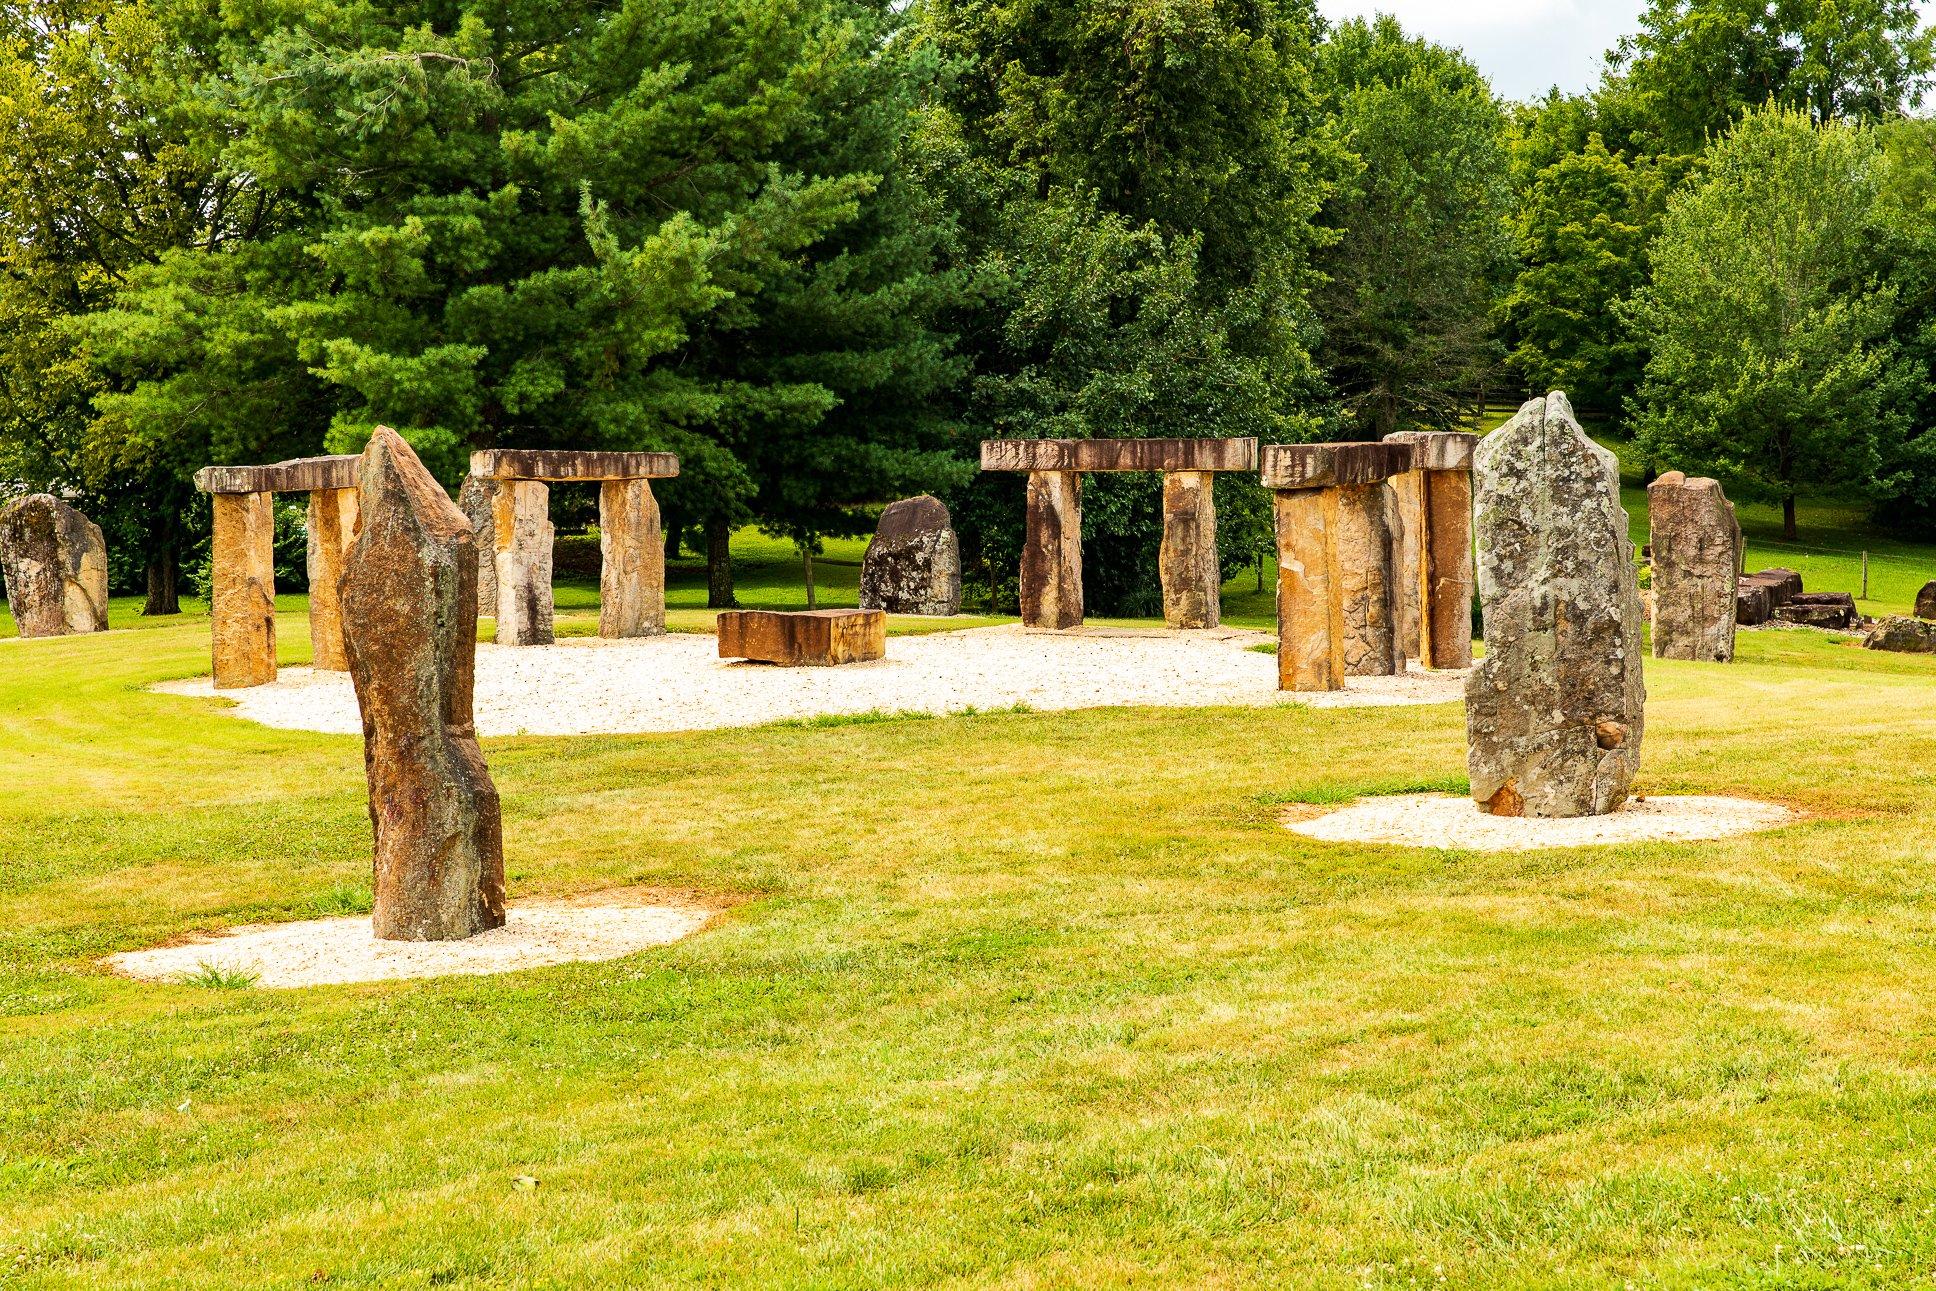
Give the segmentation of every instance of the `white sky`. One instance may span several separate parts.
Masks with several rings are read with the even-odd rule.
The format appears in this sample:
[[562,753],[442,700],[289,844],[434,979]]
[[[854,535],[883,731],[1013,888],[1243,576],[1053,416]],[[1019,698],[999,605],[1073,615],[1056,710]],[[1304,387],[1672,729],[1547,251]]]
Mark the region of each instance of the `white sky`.
[[[1637,25],[1646,0],[1319,0],[1319,8],[1327,17],[1339,18],[1387,12],[1398,18],[1408,31],[1442,44],[1462,47],[1502,96],[1521,100],[1538,97],[1555,84],[1570,92],[1585,91],[1598,83],[1602,55]],[[1925,17],[1936,17],[1936,0],[1924,0]]]

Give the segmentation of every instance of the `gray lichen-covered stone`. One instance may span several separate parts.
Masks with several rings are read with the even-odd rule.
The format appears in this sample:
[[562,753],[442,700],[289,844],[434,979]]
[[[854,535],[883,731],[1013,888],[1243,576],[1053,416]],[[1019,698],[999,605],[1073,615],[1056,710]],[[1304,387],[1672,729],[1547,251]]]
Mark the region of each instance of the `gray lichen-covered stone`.
[[1475,501],[1479,588],[1487,653],[1466,684],[1471,792],[1482,809],[1496,815],[1554,818],[1606,814],[1623,806],[1638,768],[1644,724],[1641,602],[1615,458],[1584,435],[1563,393],[1527,403],[1512,421],[1482,442],[1475,457]]
[[396,432],[379,426],[365,450],[359,480],[359,532],[345,560],[341,601],[348,660],[363,722],[370,812],[375,836],[372,928],[379,939],[418,941],[457,940],[505,924],[500,801],[477,742],[473,721],[477,538],[469,521]]
[[484,617],[495,616],[497,597],[495,558],[496,549],[493,500],[496,488],[496,481],[473,474],[466,477],[459,491],[458,505],[470,521],[477,541],[479,615]]
[[1731,663],[1734,656],[1740,558],[1740,532],[1733,507],[1717,480],[1690,477],[1672,470],[1659,477],[1648,489],[1654,601],[1652,646],[1655,658]]
[[107,552],[101,529],[75,508],[47,493],[23,497],[0,509],[0,577],[4,578],[8,604],[21,637],[42,637],[107,631]]
[[1936,653],[1936,624],[1919,618],[1897,616],[1884,619],[1871,628],[1863,643],[1868,650],[1929,654]]
[[947,616],[959,613],[962,595],[959,547],[947,505],[929,494],[894,502],[883,511],[875,535],[864,555],[859,594],[859,607],[899,614]]

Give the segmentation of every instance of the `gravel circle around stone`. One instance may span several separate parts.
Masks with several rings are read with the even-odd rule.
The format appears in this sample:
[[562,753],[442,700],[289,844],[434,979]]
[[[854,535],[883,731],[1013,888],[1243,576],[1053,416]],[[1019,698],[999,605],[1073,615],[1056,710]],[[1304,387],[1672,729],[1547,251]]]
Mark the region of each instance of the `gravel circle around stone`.
[[211,970],[244,976],[250,985],[268,988],[292,988],[461,975],[486,975],[575,962],[604,962],[675,942],[700,930],[715,911],[690,905],[606,905],[532,901],[508,908],[506,925],[457,942],[379,941],[368,915],[234,928],[216,936],[115,955],[104,961],[113,971],[148,982],[181,982]]
[[[1343,692],[1289,695],[1277,690],[1277,659],[1251,648],[1274,637],[1241,629],[1198,632],[1088,628],[1052,633],[1000,627],[891,637],[884,660],[833,667],[784,668],[719,659],[712,635],[680,634],[633,640],[568,639],[547,647],[478,646],[474,714],[481,736],[657,733],[750,726],[785,720],[876,713],[941,714],[1025,707],[1042,711],[1136,705],[1183,707],[1300,704],[1324,708],[1452,703],[1462,701],[1465,673],[1411,671],[1401,676],[1353,679]],[[157,692],[230,700],[228,712],[272,727],[352,735],[362,727],[348,674],[287,667],[272,685],[216,692],[208,678],[157,685]]]
[[1315,814],[1307,807],[1286,812],[1286,827],[1301,835],[1329,842],[1386,844],[1424,848],[1496,852],[1565,848],[1639,842],[1708,841],[1775,828],[1800,818],[1796,812],[1778,804],[1730,797],[1692,796],[1636,798],[1611,815],[1563,819],[1506,818],[1487,815],[1470,798],[1441,795],[1409,795],[1361,799],[1337,809]]

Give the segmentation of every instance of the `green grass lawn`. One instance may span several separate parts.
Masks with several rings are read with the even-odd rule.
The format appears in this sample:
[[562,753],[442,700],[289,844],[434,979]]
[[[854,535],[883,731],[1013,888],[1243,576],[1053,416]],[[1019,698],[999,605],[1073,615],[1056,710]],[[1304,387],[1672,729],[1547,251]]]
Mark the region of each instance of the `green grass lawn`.
[[[272,993],[227,983],[139,986],[96,968],[100,955],[228,925],[367,910],[369,841],[358,740],[266,730],[144,685],[206,671],[205,622],[0,646],[0,1287],[269,1287],[1905,1287],[1936,1274],[1936,887],[1928,861],[1936,829],[1936,660],[1868,654],[1809,634],[1749,633],[1732,667],[1652,663],[1643,789],[1746,794],[1793,803],[1808,820],[1757,839],[1510,856],[1316,844],[1279,827],[1283,804],[1464,783],[1460,709],[1106,711],[786,726],[674,736],[486,741],[501,792],[513,899],[638,886],[736,903],[702,936],[622,961],[479,978]],[[282,638],[306,651],[300,616]]]

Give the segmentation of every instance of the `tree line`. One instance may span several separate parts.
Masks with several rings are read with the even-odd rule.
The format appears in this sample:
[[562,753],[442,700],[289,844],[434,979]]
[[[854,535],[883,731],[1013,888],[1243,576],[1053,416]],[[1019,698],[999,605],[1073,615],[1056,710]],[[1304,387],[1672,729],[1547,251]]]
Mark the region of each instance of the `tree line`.
[[[1781,498],[1816,482],[1862,491],[1904,527],[1935,526],[1936,133],[1912,115],[1932,69],[1930,40],[1909,0],[1656,0],[1592,94],[1506,105],[1462,54],[1410,36],[1391,18],[1328,25],[1304,0],[281,0],[30,0],[0,12],[0,486],[51,487],[81,498],[110,531],[119,584],[146,583],[150,612],[173,612],[179,576],[205,559],[207,515],[189,480],[200,465],[357,450],[377,423],[395,426],[448,483],[485,446],[676,451],[684,473],[659,489],[672,545],[707,553],[715,604],[732,603],[728,535],[751,522],[813,554],[826,537],[867,532],[880,502],[926,489],[955,508],[968,577],[998,604],[1011,597],[1021,541],[1019,484],[974,471],[982,437],[1249,436],[1280,442],[1462,426],[1489,400],[1560,385],[1657,458]],[[1087,594],[1102,613],[1152,613],[1161,504],[1156,480],[1123,475],[1086,485]],[[1221,544],[1231,573],[1268,547],[1269,508],[1253,481],[1220,478]]]

